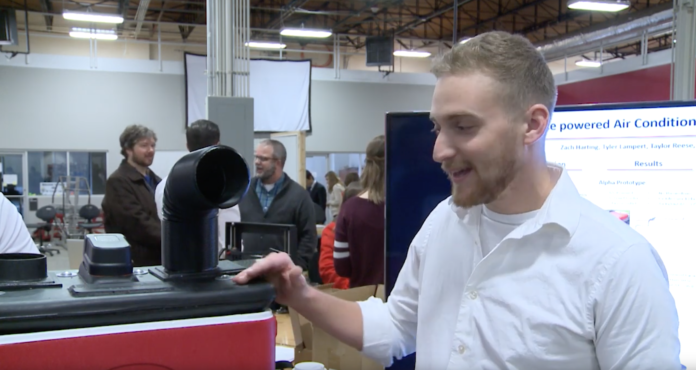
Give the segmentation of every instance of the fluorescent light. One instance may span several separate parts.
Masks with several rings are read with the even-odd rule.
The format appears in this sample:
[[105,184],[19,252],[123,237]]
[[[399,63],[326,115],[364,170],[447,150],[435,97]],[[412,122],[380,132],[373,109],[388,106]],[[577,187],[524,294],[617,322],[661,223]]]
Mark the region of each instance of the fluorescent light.
[[431,54],[432,53],[423,51],[405,50],[398,50],[393,52],[393,56],[404,57],[425,58],[430,56]]
[[584,67],[597,68],[601,66],[601,62],[600,61],[590,60],[580,60],[576,61],[575,65],[579,67]]
[[76,12],[63,12],[63,18],[67,20],[81,21],[90,22],[101,23],[120,24],[124,22],[123,17],[117,15],[101,14],[92,13]]
[[630,0],[569,0],[568,3],[568,8],[578,10],[601,11],[612,12],[616,12],[624,10],[630,7]]
[[69,33],[70,37],[76,38],[87,39],[110,40],[117,40],[118,38],[117,34],[112,30],[84,29],[86,28],[74,28]]
[[324,38],[328,37],[332,35],[332,31],[322,30],[311,29],[297,28],[285,28],[279,33],[283,36],[302,37],[320,38]]
[[254,41],[250,41],[250,42],[245,43],[245,45],[251,48],[266,49],[282,49],[286,48],[286,44],[271,42]]

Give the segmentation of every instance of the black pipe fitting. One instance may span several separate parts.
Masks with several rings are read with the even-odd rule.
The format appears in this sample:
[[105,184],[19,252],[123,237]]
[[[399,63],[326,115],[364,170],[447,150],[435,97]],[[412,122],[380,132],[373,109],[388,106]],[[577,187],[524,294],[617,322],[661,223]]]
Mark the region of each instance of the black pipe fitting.
[[193,274],[209,272],[215,270],[218,264],[218,230],[217,215],[220,208],[229,208],[238,204],[246,193],[250,182],[249,170],[243,158],[232,148],[222,145],[217,145],[198,150],[187,154],[174,165],[166,181],[163,202],[162,239],[162,264],[168,274]]

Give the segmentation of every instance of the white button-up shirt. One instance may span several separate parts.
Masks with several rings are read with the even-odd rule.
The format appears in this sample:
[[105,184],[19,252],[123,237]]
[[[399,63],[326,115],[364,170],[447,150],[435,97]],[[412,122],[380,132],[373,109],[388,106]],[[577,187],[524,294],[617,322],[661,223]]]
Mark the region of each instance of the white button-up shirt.
[[392,360],[416,352],[417,369],[544,370],[576,369],[681,370],[679,359],[678,319],[663,263],[648,241],[620,220],[581,197],[566,172],[555,166],[549,166],[561,173],[553,190],[535,217],[524,223],[506,237],[486,256],[482,256],[478,234],[482,206],[465,209],[453,205],[449,199],[442,202],[430,215],[413,241],[395,286],[386,304],[374,298],[360,303],[363,317],[363,353],[389,366]]
[[15,206],[0,192],[0,254],[19,253],[39,254],[39,251],[32,239],[30,233],[23,221],[22,217]]

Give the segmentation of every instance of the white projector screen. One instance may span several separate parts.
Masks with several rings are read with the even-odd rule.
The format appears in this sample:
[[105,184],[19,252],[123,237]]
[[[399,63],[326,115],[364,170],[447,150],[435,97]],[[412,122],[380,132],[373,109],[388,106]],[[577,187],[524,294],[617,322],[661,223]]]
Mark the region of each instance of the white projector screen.
[[645,237],[654,247],[662,258],[668,272],[670,289],[676,301],[680,324],[681,362],[686,365],[696,365],[696,226],[696,213],[694,209],[696,202],[696,106],[688,103],[661,103],[659,107],[646,105],[562,107],[555,112],[547,135],[546,150],[548,160],[564,165],[581,195],[621,219]]
[[[250,61],[250,94],[254,101],[254,132],[311,131],[310,102],[311,70],[311,60],[268,60],[256,59]],[[207,78],[206,74],[207,62],[205,55],[185,53],[185,66],[187,125],[197,120],[206,118]]]

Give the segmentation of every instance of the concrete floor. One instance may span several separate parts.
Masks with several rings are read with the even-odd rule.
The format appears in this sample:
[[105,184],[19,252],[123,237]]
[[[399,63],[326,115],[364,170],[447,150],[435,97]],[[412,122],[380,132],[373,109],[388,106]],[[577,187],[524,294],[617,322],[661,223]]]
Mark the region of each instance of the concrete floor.
[[55,247],[60,253],[53,253],[53,257],[47,254],[46,253],[48,270],[51,271],[60,271],[69,269],[69,263],[68,252],[66,249],[59,247]]

